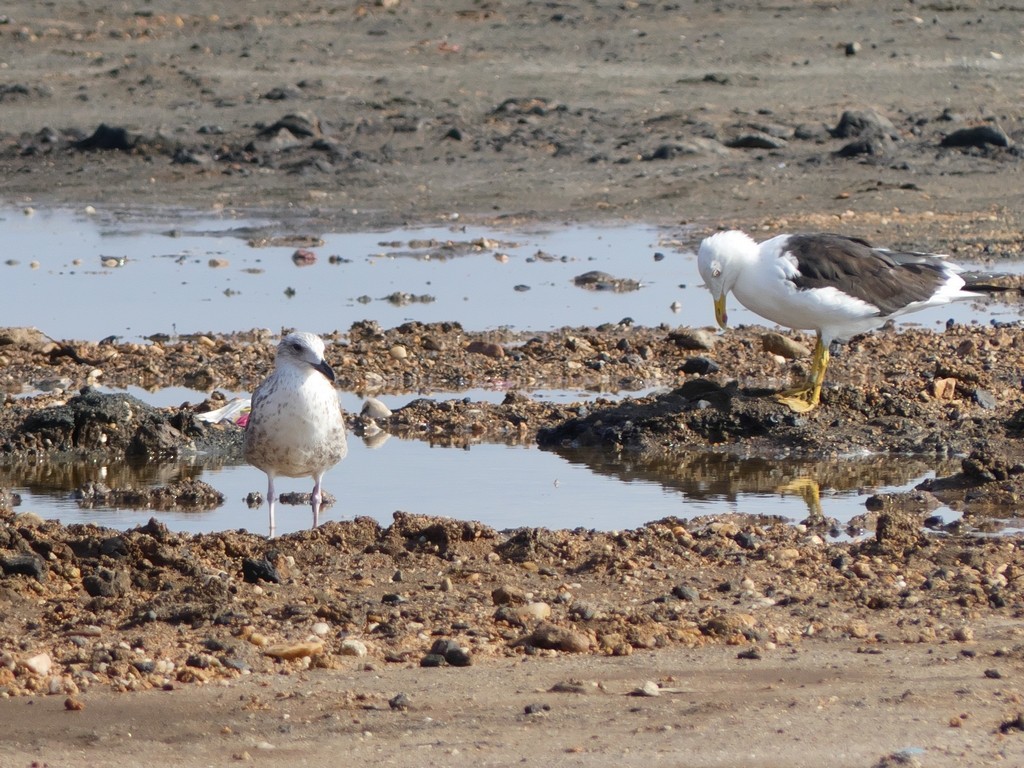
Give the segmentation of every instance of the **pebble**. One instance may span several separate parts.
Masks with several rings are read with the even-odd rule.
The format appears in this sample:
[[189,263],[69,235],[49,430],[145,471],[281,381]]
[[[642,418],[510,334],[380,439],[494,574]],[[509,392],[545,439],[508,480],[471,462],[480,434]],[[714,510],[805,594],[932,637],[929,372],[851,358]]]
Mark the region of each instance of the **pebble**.
[[642,686],[631,691],[630,695],[634,696],[649,697],[660,697],[662,692],[658,684],[652,681],[645,681]]
[[341,655],[352,656],[359,658],[363,658],[367,656],[368,650],[364,642],[354,638],[347,638],[341,642],[340,651]]
[[325,637],[330,631],[330,626],[325,622],[315,622],[311,627],[311,632],[318,637]]
[[370,397],[365,400],[360,413],[362,416],[374,419],[385,419],[391,417],[393,412],[382,402],[376,398]]
[[397,343],[389,349],[389,355],[396,360],[404,360],[408,358],[408,351],[406,347]]
[[576,653],[588,651],[590,647],[590,639],[581,633],[546,622],[542,622],[531,634],[517,642],[517,644],[525,644],[540,648]]
[[544,602],[532,602],[518,608],[516,612],[518,616],[521,620],[534,620],[541,621],[550,618],[551,614],[551,609],[550,605]]
[[680,328],[668,334],[668,339],[674,343],[679,348],[691,350],[710,350],[714,347],[716,339],[715,335],[708,331],[701,329]]
[[23,662],[24,667],[31,673],[40,677],[45,676],[49,673],[52,668],[53,664],[52,660],[48,653],[43,652],[30,657]]
[[408,695],[400,692],[389,700],[389,706],[392,710],[399,711],[407,711],[411,705],[411,701]]
[[766,352],[790,360],[808,357],[811,353],[810,347],[779,333],[772,332],[761,335],[762,348]]
[[310,641],[290,644],[284,643],[276,644],[265,648],[263,652],[266,656],[282,660],[290,660],[318,655],[323,652],[324,646],[322,642],[318,641]]

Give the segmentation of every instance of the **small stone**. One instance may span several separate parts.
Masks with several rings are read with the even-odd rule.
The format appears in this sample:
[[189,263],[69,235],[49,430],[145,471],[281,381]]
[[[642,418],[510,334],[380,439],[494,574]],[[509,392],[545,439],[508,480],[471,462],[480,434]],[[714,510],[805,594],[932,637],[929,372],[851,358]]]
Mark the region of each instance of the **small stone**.
[[315,622],[311,627],[311,632],[318,637],[325,637],[330,631],[330,626],[325,622]]
[[864,620],[854,619],[848,625],[847,630],[852,638],[863,639],[868,637],[870,633],[868,625]]
[[772,332],[761,335],[762,348],[766,352],[790,360],[808,357],[812,352],[807,346],[782,334]]
[[408,351],[406,347],[397,343],[389,349],[389,355],[396,360],[405,360],[408,356]]
[[677,585],[672,588],[671,593],[676,598],[689,602],[699,602],[700,598],[699,590],[689,585]]
[[280,583],[281,578],[276,568],[267,559],[245,558],[242,564],[243,581],[254,584],[261,580],[271,583]]
[[578,632],[543,621],[531,634],[520,640],[517,644],[527,644],[535,647],[575,653],[580,653],[589,650],[590,646],[589,638]]
[[310,657],[321,654],[324,649],[323,643],[319,641],[310,641],[306,642],[288,644],[282,643],[273,645],[266,648],[263,651],[266,656],[282,660],[291,660],[304,657]]
[[714,347],[715,341],[715,335],[707,330],[697,329],[681,328],[669,333],[668,340],[672,342],[679,348],[691,350],[710,350]]
[[630,695],[644,697],[661,697],[661,690],[657,683],[650,681],[645,681],[642,686],[630,692]]
[[411,703],[408,695],[404,693],[398,693],[389,700],[389,706],[392,710],[399,711],[407,711],[409,708]]
[[35,655],[27,659],[23,662],[24,667],[31,673],[40,677],[45,676],[51,671],[53,665],[52,660],[48,653],[43,652]]
[[495,605],[517,605],[525,603],[527,599],[524,591],[519,588],[506,585],[501,585],[492,590],[491,596],[492,600]]
[[499,359],[505,357],[505,350],[501,345],[494,343],[475,340],[469,343],[466,348],[466,353],[479,354],[495,359]]
[[64,706],[67,711],[82,711],[85,707],[84,703],[77,698],[69,696],[64,700]]
[[392,416],[392,411],[382,402],[376,398],[370,397],[365,400],[360,413],[362,416],[374,419],[385,419]]
[[544,602],[532,602],[517,608],[516,613],[519,618],[524,621],[528,620],[541,621],[550,618],[551,614],[551,609],[550,605]]
[[359,658],[363,658],[367,656],[368,651],[366,645],[360,640],[353,638],[347,638],[341,643],[340,650],[341,655],[352,656]]
[[975,636],[972,628],[968,626],[962,626],[953,631],[953,639],[959,642],[972,642]]
[[931,394],[936,400],[945,401],[951,401],[955,398],[957,380],[954,378],[938,378],[932,381],[931,388]]

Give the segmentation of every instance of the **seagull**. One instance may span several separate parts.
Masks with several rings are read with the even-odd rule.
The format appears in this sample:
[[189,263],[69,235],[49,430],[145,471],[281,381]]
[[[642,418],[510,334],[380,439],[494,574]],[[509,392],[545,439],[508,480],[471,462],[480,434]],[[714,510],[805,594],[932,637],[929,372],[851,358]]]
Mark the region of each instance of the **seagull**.
[[246,460],[267,474],[270,536],[274,536],[275,524],[274,506],[275,500],[274,482],[277,476],[313,478],[314,484],[311,499],[314,528],[318,525],[322,498],[321,482],[325,472],[346,457],[347,451],[345,424],[336,389],[334,372],[324,358],[325,344],[319,336],[306,332],[295,332],[284,336],[277,348],[274,371],[257,388],[252,396],[251,410],[245,430],[244,453]]
[[730,290],[745,307],[766,319],[786,327],[817,332],[809,379],[804,385],[778,394],[775,398],[797,412],[807,412],[818,406],[831,343],[876,329],[892,318],[958,300],[977,298],[996,288],[978,283],[968,284],[969,275],[942,255],[875,248],[862,239],[827,233],[778,235],[759,244],[743,232],[734,230],[716,233],[702,240],[698,253],[698,269],[713,297],[716,320],[723,329],[727,326],[726,298]]

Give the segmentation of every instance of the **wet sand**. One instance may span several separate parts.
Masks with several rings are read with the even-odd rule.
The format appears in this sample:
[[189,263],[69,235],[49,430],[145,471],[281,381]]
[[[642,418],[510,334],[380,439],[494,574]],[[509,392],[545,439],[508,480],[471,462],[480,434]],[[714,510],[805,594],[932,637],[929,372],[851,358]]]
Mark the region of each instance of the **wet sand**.
[[[1022,568],[1017,539],[984,537],[972,526],[924,535],[920,526],[934,498],[982,515],[1013,513],[1020,497],[1021,352],[1014,327],[880,333],[860,340],[832,364],[822,410],[796,421],[763,396],[801,373],[801,360],[780,362],[761,353],[761,328],[739,329],[707,350],[689,349],[665,329],[603,328],[500,341],[521,348],[518,358],[500,359],[477,329],[405,328],[338,328],[336,369],[358,390],[361,371],[394,374],[387,349],[399,342],[453,376],[594,377],[593,360],[639,358],[634,374],[685,389],[595,416],[515,400],[490,408],[418,406],[385,425],[433,439],[587,440],[643,456],[669,455],[680,448],[840,454],[851,449],[924,450],[963,459],[961,472],[900,499],[879,499],[868,523],[880,532],[856,543],[830,544],[820,531],[759,520],[663,521],[622,535],[543,531],[516,535],[408,517],[385,529],[358,520],[272,541],[244,534],[201,537],[63,529],[16,508],[2,517],[0,716],[8,727],[0,754],[10,764],[107,765],[174,759],[180,765],[318,762],[346,749],[355,762],[637,765],[668,757],[697,765],[978,765],[1020,762]],[[220,4],[217,15],[170,7],[116,15],[89,1],[65,19],[20,2],[5,8],[0,106],[0,194],[8,205],[270,212],[293,232],[446,222],[641,222],[693,226],[694,237],[730,225],[764,235],[797,230],[841,231],[885,244],[947,252],[970,264],[1019,257],[1018,19],[1012,10],[915,5],[767,6],[494,3],[466,7],[401,1],[291,12],[270,4]],[[239,327],[237,336],[158,343],[160,351],[81,340],[21,340],[0,349],[8,375],[27,378],[45,370],[85,383],[98,362],[111,382],[181,384],[207,349],[221,352],[213,373],[245,388],[268,370],[270,341]],[[5,453],[18,458],[100,448],[87,442],[117,430],[28,429],[26,410],[60,407],[55,396],[0,408]],[[420,667],[438,639],[468,653],[472,666]],[[246,558],[275,564],[280,582],[246,580]],[[722,408],[686,409],[695,381]],[[713,357],[714,375],[682,374],[688,358]],[[155,416],[193,442],[180,412]],[[649,680],[661,685],[660,697],[627,696]],[[4,325],[46,326],[41,316],[5,319]],[[276,660],[265,651],[280,645],[296,657]]]

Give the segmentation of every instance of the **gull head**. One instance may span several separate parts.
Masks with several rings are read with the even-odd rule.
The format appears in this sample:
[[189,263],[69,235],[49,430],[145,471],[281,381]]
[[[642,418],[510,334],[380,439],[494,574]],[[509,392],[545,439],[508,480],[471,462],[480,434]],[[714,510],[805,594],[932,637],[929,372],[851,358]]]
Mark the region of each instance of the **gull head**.
[[716,233],[706,238],[700,244],[697,257],[698,270],[713,298],[716,321],[724,329],[727,325],[726,296],[735,284],[744,265],[756,259],[758,251],[757,243],[745,233],[735,230]]
[[288,365],[300,368],[310,367],[321,373],[331,382],[335,381],[334,371],[326,361],[324,356],[325,346],[321,338],[313,333],[305,332],[293,332],[284,337],[278,345],[275,360],[277,366]]

